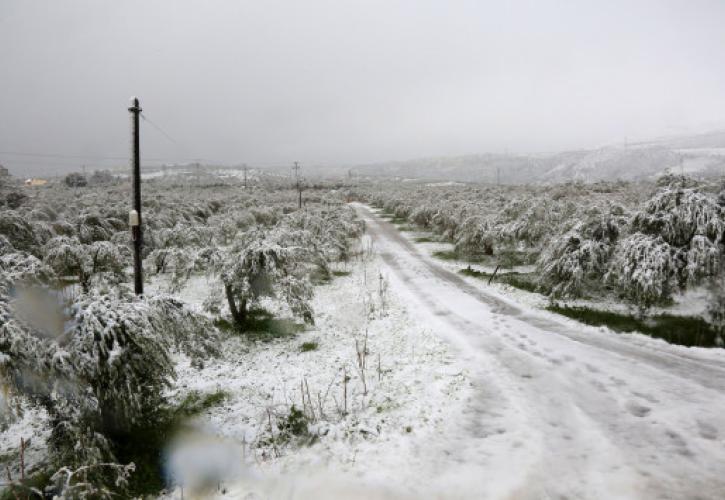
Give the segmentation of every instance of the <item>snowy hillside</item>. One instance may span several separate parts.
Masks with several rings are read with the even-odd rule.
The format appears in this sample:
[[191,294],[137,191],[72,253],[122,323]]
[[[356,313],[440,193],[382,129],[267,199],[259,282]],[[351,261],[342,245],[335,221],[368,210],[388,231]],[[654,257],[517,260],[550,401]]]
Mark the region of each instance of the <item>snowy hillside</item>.
[[629,145],[603,147],[599,149],[525,155],[508,155],[494,154],[431,158],[361,165],[352,169],[357,175],[390,176],[415,179],[451,180],[469,182],[516,184],[531,182],[538,183],[554,183],[575,180],[594,182],[601,180],[637,180],[652,179],[668,171],[686,173],[708,177],[722,175],[725,170],[725,133],[713,133],[706,135],[648,142]]

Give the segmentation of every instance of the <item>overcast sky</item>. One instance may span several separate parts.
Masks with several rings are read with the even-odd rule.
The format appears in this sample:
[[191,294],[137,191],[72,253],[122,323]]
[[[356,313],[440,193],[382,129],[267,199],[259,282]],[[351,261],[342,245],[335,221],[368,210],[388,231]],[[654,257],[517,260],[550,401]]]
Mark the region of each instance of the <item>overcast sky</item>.
[[[78,1],[0,0],[0,151],[112,157],[128,155],[128,97],[138,95],[145,113],[178,143],[143,123],[142,152],[143,158],[202,158],[232,163],[287,164],[294,160],[309,164],[351,164],[381,160],[488,152],[557,150],[593,146],[685,132],[725,128],[725,0],[460,1],[343,1],[206,0]],[[76,168],[83,160],[51,158],[42,160],[0,153],[0,161],[19,174],[37,166]]]

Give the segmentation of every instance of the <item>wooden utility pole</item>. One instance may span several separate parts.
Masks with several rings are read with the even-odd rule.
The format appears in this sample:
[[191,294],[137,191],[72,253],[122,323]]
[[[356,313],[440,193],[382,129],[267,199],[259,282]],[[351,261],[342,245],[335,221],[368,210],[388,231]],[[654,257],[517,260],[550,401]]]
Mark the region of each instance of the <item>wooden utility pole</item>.
[[140,148],[139,117],[142,110],[139,104],[138,98],[134,97],[131,101],[131,105],[128,109],[131,114],[132,156],[131,156],[133,187],[133,209],[130,213],[129,218],[129,222],[131,226],[134,252],[134,277],[135,293],[139,295],[143,294],[142,250],[142,246],[141,189],[140,160]]
[[247,174],[248,168],[246,164],[243,164],[244,180],[244,185],[245,191],[247,188]]
[[299,162],[295,161],[293,169],[295,170],[296,186],[296,188],[298,192],[298,208],[301,209],[302,207],[302,194],[299,173],[299,168],[300,170]]

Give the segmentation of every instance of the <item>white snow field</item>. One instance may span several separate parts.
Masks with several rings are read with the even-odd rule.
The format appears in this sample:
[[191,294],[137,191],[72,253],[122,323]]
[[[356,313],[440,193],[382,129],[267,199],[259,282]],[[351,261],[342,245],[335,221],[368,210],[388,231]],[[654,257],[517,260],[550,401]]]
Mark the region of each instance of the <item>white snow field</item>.
[[[366,257],[349,265],[350,275],[335,278],[331,283],[316,288],[314,303],[316,325],[292,339],[251,343],[235,336],[224,342],[221,358],[207,360],[203,367],[195,367],[183,356],[178,359],[178,399],[192,391],[208,394],[223,389],[230,397],[195,420],[193,436],[180,439],[179,449],[170,449],[169,472],[185,485],[185,498],[196,483],[208,482],[209,477],[219,477],[222,487],[215,492],[218,498],[420,498],[432,489],[433,470],[426,479],[418,476],[432,458],[466,422],[473,396],[470,376],[454,356],[451,348],[390,289],[384,263],[371,251],[369,238],[364,239]],[[269,437],[270,417],[273,429],[292,404],[302,409],[301,382],[318,418],[311,430],[319,438],[309,447],[259,445]],[[209,284],[202,278],[190,282],[180,295],[193,306],[201,303]],[[364,387],[356,363],[356,340],[362,351],[366,328],[368,356]],[[343,370],[347,370],[347,416],[340,415],[344,403]],[[304,342],[317,342],[317,348],[308,352],[300,352]],[[183,494],[179,486],[163,498],[178,499]],[[209,498],[208,490],[201,496]]]
[[[387,313],[369,323],[371,352],[380,352],[390,370],[381,383],[374,382],[368,397],[376,403],[362,405],[347,418],[329,425],[323,438],[313,446],[287,450],[282,456],[250,460],[240,479],[220,491],[217,498],[341,499],[345,498],[526,499],[716,499],[725,497],[725,350],[677,347],[639,334],[620,335],[603,328],[588,327],[512,301],[496,289],[448,271],[366,206],[354,204],[367,225],[367,240],[376,254],[363,275],[360,268],[317,293],[316,306],[325,310],[314,332],[301,334],[300,343],[311,336],[320,341],[320,348],[306,357],[289,353],[289,345],[267,345],[254,353],[230,352],[224,360],[199,372],[188,366],[182,376],[191,387],[206,390],[218,386],[236,393],[231,405],[212,411],[206,421],[213,431],[237,442],[251,439],[263,422],[238,417],[257,413],[263,421],[264,393],[287,405],[300,398],[295,395],[300,377],[309,377],[310,386],[322,387],[350,357],[345,348],[358,324],[361,290],[375,293],[378,272],[389,283]],[[381,413],[372,409],[383,400],[391,402]],[[351,320],[351,329],[340,329],[340,317]],[[260,378],[270,367],[274,375]]]

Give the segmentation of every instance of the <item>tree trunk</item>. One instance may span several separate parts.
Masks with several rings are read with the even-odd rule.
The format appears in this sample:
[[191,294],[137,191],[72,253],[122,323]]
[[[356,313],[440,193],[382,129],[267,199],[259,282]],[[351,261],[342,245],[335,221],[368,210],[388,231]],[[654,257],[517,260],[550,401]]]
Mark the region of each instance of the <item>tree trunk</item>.
[[231,315],[235,325],[241,332],[244,328],[247,317],[247,299],[242,299],[238,307],[231,287],[225,284],[225,291]]

